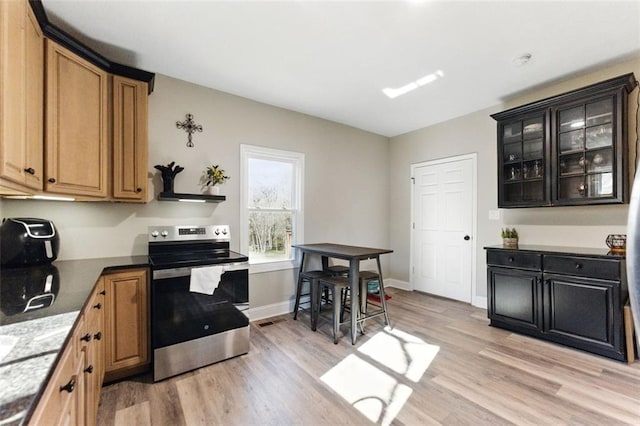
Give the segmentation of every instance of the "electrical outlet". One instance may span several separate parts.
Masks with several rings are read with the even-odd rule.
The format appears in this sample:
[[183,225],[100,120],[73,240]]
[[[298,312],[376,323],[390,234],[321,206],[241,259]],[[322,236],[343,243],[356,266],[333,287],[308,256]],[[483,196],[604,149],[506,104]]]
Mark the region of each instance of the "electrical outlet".
[[500,220],[500,210],[489,210],[488,219],[491,220]]

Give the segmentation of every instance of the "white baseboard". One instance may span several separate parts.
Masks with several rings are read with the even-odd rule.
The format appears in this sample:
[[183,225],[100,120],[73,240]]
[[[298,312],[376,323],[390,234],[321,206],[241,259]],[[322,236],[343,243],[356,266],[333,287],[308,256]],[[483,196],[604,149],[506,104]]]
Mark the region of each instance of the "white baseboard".
[[479,308],[487,309],[487,297],[475,296],[473,300],[472,305]]
[[292,311],[292,304],[288,301],[284,301],[277,303],[249,309],[249,315],[250,321],[256,321],[288,313]]
[[393,287],[408,291],[413,291],[413,288],[412,288],[410,283],[408,282],[403,281],[390,278],[386,278],[385,280],[384,278],[384,283],[385,287]]

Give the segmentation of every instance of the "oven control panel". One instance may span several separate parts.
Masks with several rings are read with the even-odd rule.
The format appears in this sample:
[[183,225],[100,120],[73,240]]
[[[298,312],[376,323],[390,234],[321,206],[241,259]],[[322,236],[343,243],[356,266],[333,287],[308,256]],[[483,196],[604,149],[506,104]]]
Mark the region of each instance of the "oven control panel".
[[201,225],[197,226],[152,226],[148,228],[148,242],[174,241],[192,241],[205,240],[230,241],[230,230],[228,225]]

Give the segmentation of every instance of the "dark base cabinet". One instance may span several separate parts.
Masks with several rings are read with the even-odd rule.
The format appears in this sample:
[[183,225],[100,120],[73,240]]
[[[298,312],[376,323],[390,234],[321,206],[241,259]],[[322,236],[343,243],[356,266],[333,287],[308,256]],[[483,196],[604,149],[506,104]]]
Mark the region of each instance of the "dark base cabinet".
[[539,303],[540,297],[540,282],[541,274],[533,272],[503,268],[490,267],[488,271],[489,295],[488,299],[490,316],[491,321],[506,327],[513,327],[519,330],[524,329],[538,333],[541,316]]
[[628,298],[626,282],[624,256],[611,255],[604,251],[599,254],[597,249],[577,249],[530,246],[517,249],[508,249],[500,247],[487,247],[488,281],[488,315],[491,325],[583,350],[618,360],[626,360],[622,303]]
[[585,278],[567,277],[556,275],[545,276],[543,297],[547,302],[545,306],[543,331],[549,340],[565,344],[619,360],[625,360],[622,312],[620,298],[619,283],[614,281],[594,280]]

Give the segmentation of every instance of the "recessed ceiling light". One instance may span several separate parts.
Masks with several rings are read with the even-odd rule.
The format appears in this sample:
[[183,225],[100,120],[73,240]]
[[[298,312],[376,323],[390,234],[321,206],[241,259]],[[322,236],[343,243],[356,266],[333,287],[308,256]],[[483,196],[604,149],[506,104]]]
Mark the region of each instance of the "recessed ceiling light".
[[532,54],[528,53],[525,53],[521,55],[513,58],[512,62],[514,66],[519,67],[523,66],[529,62],[532,58]]

